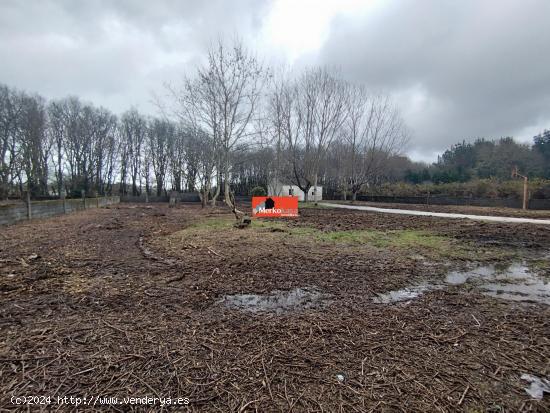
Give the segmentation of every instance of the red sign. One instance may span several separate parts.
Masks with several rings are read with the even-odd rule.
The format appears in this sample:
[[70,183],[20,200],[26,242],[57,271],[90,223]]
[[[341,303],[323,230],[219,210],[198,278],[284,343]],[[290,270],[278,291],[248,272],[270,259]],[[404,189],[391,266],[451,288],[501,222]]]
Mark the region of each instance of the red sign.
[[278,197],[272,196],[274,197],[252,197],[252,217],[298,217],[298,196]]

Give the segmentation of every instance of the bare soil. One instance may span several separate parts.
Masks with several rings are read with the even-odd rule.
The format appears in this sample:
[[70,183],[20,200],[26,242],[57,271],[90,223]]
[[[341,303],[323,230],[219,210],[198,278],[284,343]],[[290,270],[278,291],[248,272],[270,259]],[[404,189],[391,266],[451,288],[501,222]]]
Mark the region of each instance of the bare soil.
[[[487,262],[520,258],[534,262],[549,276],[546,262],[550,248],[550,229],[542,226],[488,223],[325,209],[303,209],[296,220],[254,222],[251,228],[241,230],[231,227],[231,214],[226,208],[204,209],[189,203],[170,209],[165,205],[122,205],[0,228],[0,410],[28,410],[10,403],[11,396],[29,395],[126,397],[189,397],[188,411],[407,411],[466,411],[471,412],[550,411],[550,394],[539,401],[529,399],[520,376],[525,373],[547,378],[550,374],[550,305],[508,301],[487,296],[467,284],[428,292],[413,300],[391,304],[375,303],[376,295],[428,279],[442,279],[448,270],[468,266],[470,261]],[[317,303],[280,312],[264,311],[252,312],[223,304],[229,296],[242,294],[264,296],[299,289],[318,292],[324,298]],[[109,406],[113,411],[159,411],[160,406]],[[363,231],[372,236],[367,243],[345,238]],[[50,409],[71,410],[70,406],[51,405]],[[425,237],[424,244],[415,244],[413,237]],[[387,235],[384,245],[376,242]],[[107,406],[86,409],[106,410]]]
[[[438,205],[416,204],[394,203],[372,202],[354,201],[353,205],[362,205],[381,208],[399,209],[403,209],[434,212],[466,214],[490,216],[518,217],[546,219],[550,218],[550,210],[525,210],[513,208],[501,207],[464,206],[462,205]],[[351,201],[328,201],[338,203],[351,204]]]

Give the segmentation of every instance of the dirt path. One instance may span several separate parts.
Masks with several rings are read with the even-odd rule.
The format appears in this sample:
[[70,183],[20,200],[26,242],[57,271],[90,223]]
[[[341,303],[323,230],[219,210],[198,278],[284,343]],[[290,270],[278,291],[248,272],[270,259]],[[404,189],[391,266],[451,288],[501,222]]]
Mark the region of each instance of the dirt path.
[[366,211],[403,215],[422,216],[427,216],[443,218],[460,219],[467,219],[481,221],[485,221],[505,223],[521,223],[545,225],[550,225],[550,219],[535,219],[529,218],[507,217],[495,216],[477,215],[465,214],[449,213],[433,212],[413,210],[389,208],[380,208],[367,206],[353,205],[345,205],[334,203],[319,203],[319,205],[326,207],[348,209]]
[[[382,293],[443,275],[450,269],[464,265],[463,260],[430,258],[429,249],[393,244],[345,243],[325,239],[333,234],[366,232],[379,236],[433,232],[452,248],[467,244],[486,259],[513,251],[549,251],[550,233],[546,227],[518,224],[515,237],[509,236],[510,224],[449,221],[434,217],[391,216],[350,210],[304,209],[295,221],[257,221],[247,230],[233,229],[231,215],[225,208],[200,210],[197,206],[123,205],[0,228],[0,411],[28,410],[10,403],[11,395],[130,397],[189,397],[189,411],[293,411],[297,412],[340,411],[550,411],[550,398],[533,402],[525,392],[521,374],[550,375],[550,306],[493,299],[468,285],[426,292],[414,300],[392,304],[378,304],[374,299]],[[248,307],[257,302],[277,305],[280,291],[285,305],[298,304],[289,310],[254,312],[232,304],[245,301]],[[110,406],[113,411],[159,411],[158,406]],[[76,406],[53,406],[51,410],[76,411]],[[106,405],[85,410],[106,411]]]

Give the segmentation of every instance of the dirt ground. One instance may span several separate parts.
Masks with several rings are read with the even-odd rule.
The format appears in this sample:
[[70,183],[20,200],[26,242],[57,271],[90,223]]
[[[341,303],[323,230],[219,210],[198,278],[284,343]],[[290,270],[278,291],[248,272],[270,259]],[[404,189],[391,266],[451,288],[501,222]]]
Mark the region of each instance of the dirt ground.
[[[503,267],[518,261],[539,274],[545,287],[550,279],[550,228],[533,225],[488,223],[427,217],[399,216],[358,211],[304,208],[295,220],[254,220],[251,229],[233,229],[231,216],[225,208],[205,209],[186,203],[172,209],[160,204],[121,204],[116,206],[0,228],[0,411],[35,411],[37,406],[14,406],[11,396],[91,397],[187,397],[190,403],[182,409],[165,405],[163,411],[263,411],[368,412],[452,411],[483,412],[550,411],[550,393],[535,401],[524,390],[529,384],[520,377],[525,373],[542,378],[550,376],[550,302],[525,299],[512,300],[486,294],[475,281],[445,285],[447,274],[484,264]],[[388,292],[418,285],[437,286],[407,300],[386,302],[379,300]],[[114,405],[87,406],[85,411],[160,411],[162,406]],[[73,405],[50,404],[49,410],[77,410]]]

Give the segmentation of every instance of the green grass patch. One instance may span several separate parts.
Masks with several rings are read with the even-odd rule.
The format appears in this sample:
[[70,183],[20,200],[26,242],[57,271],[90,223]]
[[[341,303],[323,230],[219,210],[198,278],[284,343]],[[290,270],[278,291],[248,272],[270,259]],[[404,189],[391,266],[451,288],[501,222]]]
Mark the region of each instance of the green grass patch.
[[283,222],[279,222],[272,220],[253,220],[253,227],[262,228],[277,228],[291,235],[309,238],[321,242],[327,242],[353,244],[369,244],[381,248],[395,247],[396,248],[407,248],[416,247],[438,249],[448,246],[451,240],[446,237],[435,235],[425,231],[411,230],[380,231],[376,230],[355,230],[333,231],[324,231],[309,227],[296,227],[288,226]]
[[505,259],[512,258],[509,251],[492,248],[480,248],[470,243],[457,240],[453,238],[432,233],[428,231],[408,229],[404,230],[392,230],[384,231],[367,229],[363,230],[325,231],[313,227],[297,226],[288,225],[288,221],[281,219],[253,219],[251,228],[240,230],[233,228],[234,219],[226,217],[204,219],[195,223],[191,226],[182,231],[178,232],[179,236],[186,234],[191,237],[202,236],[212,237],[213,231],[234,230],[241,237],[258,236],[260,232],[268,231],[273,238],[295,236],[298,244],[307,242],[341,244],[355,247],[364,245],[382,249],[397,249],[409,253],[416,253],[436,259],[486,260]]
[[544,274],[546,273],[550,275],[550,262],[546,259],[530,259],[532,260],[528,260],[528,265],[533,271],[538,272]]

